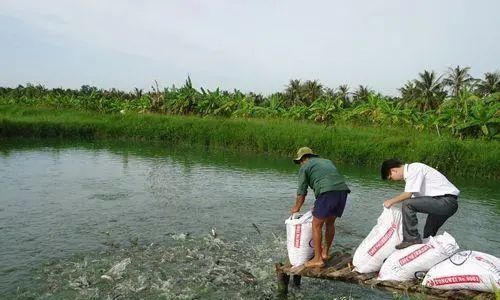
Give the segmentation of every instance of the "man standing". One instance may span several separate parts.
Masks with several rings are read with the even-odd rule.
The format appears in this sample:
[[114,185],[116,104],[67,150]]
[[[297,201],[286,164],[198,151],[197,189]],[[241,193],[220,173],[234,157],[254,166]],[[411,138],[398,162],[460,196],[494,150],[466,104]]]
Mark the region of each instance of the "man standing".
[[[335,221],[337,217],[341,217],[346,203],[347,195],[350,191],[343,177],[332,162],[326,159],[320,158],[308,147],[302,147],[297,152],[297,156],[294,160],[295,163],[300,165],[296,203],[290,212],[295,213],[299,211],[304,202],[308,187],[312,188],[315,194],[316,200],[314,204],[312,226],[314,250],[314,257],[304,265],[307,267],[322,267],[328,258],[328,254],[334,238],[335,232]],[[325,244],[322,249],[322,233],[323,225],[326,225],[325,234]]]
[[404,164],[400,161],[394,159],[390,159],[383,162],[381,168],[381,176],[383,180],[405,181],[405,187],[404,192],[397,196],[388,200],[384,201],[384,206],[389,207],[395,203],[402,202],[403,232],[403,242],[396,246],[396,249],[402,249],[417,243],[421,243],[421,238],[417,229],[418,221],[416,212],[428,214],[424,230],[423,238],[435,235],[444,222],[456,212],[458,207],[457,199],[460,192],[443,174],[431,167],[421,163]]

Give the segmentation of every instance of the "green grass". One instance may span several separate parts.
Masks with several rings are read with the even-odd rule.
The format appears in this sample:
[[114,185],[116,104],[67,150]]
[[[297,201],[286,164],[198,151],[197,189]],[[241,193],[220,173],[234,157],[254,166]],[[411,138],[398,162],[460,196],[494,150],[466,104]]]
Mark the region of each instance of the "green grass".
[[469,177],[500,179],[500,141],[460,140],[446,136],[440,137],[430,133],[420,132],[407,128],[396,128],[343,126],[327,127],[310,123],[281,120],[274,120],[211,118],[142,114],[101,114],[76,111],[6,105],[0,105],[0,137],[17,137],[89,139],[126,139],[160,141],[171,144],[195,144],[209,147],[273,153],[292,157],[298,147],[307,145],[322,156],[338,162],[378,167],[383,159],[395,157],[409,162],[416,161],[427,163],[449,175]]

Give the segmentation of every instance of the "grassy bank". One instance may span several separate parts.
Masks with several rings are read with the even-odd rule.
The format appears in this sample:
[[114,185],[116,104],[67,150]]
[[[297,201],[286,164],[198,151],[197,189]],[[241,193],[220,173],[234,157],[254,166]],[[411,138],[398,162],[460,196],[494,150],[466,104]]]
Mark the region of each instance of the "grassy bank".
[[291,156],[298,147],[308,145],[323,156],[340,162],[378,167],[384,158],[396,157],[409,161],[422,161],[447,173],[459,176],[500,179],[500,141],[460,140],[449,137],[442,137],[409,129],[341,126],[329,127],[307,123],[278,120],[255,120],[169,116],[162,115],[116,114],[102,114],[6,105],[1,105],[0,110],[0,137],[34,137],[41,138],[50,137],[96,139],[130,139],[163,141],[170,144],[197,144],[215,148],[223,147],[231,149],[273,153]]

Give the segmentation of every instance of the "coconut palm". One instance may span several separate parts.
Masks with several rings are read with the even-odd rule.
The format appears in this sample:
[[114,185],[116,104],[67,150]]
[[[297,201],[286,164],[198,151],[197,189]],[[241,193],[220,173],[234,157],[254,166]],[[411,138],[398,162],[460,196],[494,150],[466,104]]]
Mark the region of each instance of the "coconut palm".
[[442,84],[445,86],[449,86],[454,97],[458,96],[460,90],[464,87],[469,86],[474,84],[475,80],[469,73],[470,67],[460,68],[460,65],[455,68],[449,68],[448,71],[447,77],[443,79]]
[[346,84],[342,84],[344,85],[340,85],[337,89],[337,91],[336,93],[338,97],[342,99],[345,104],[350,103],[351,99],[350,100],[350,95],[349,86]]
[[496,71],[498,72],[488,72],[484,74],[484,79],[479,82],[476,90],[480,95],[485,96],[492,94],[496,92],[500,92],[500,72]]
[[437,77],[434,71],[430,72],[424,69],[424,73],[419,73],[419,79],[414,80],[416,93],[415,106],[423,111],[431,109],[436,109],[440,104],[446,96],[446,92],[443,90],[443,86],[441,81],[441,77]]
[[398,89],[399,90],[401,94],[401,98],[404,103],[407,103],[412,101],[418,97],[417,95],[418,95],[415,82],[413,81],[408,81],[404,86]]
[[322,96],[324,97],[331,98],[335,98],[336,94],[334,90],[333,89],[328,87],[324,87],[323,90]]
[[285,89],[284,94],[284,103],[286,106],[290,106],[302,104],[301,96],[302,92],[302,84],[300,80],[298,79],[291,79]]
[[372,91],[366,86],[360,85],[358,87],[353,94],[353,103],[358,104],[362,103],[367,101],[368,97]]
[[323,95],[323,86],[316,80],[308,80],[302,85],[302,89],[301,98],[302,102],[308,105],[309,105],[319,98]]

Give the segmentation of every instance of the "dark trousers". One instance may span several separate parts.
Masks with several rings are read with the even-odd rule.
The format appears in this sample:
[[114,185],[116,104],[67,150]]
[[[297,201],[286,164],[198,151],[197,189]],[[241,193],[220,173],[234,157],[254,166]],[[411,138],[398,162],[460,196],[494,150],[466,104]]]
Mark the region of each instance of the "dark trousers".
[[404,241],[421,241],[417,226],[418,224],[417,213],[424,213],[428,214],[424,230],[424,238],[431,236],[435,236],[438,230],[444,223],[444,222],[456,212],[458,207],[457,197],[452,195],[446,195],[431,197],[427,196],[410,198],[402,202],[403,236]]

